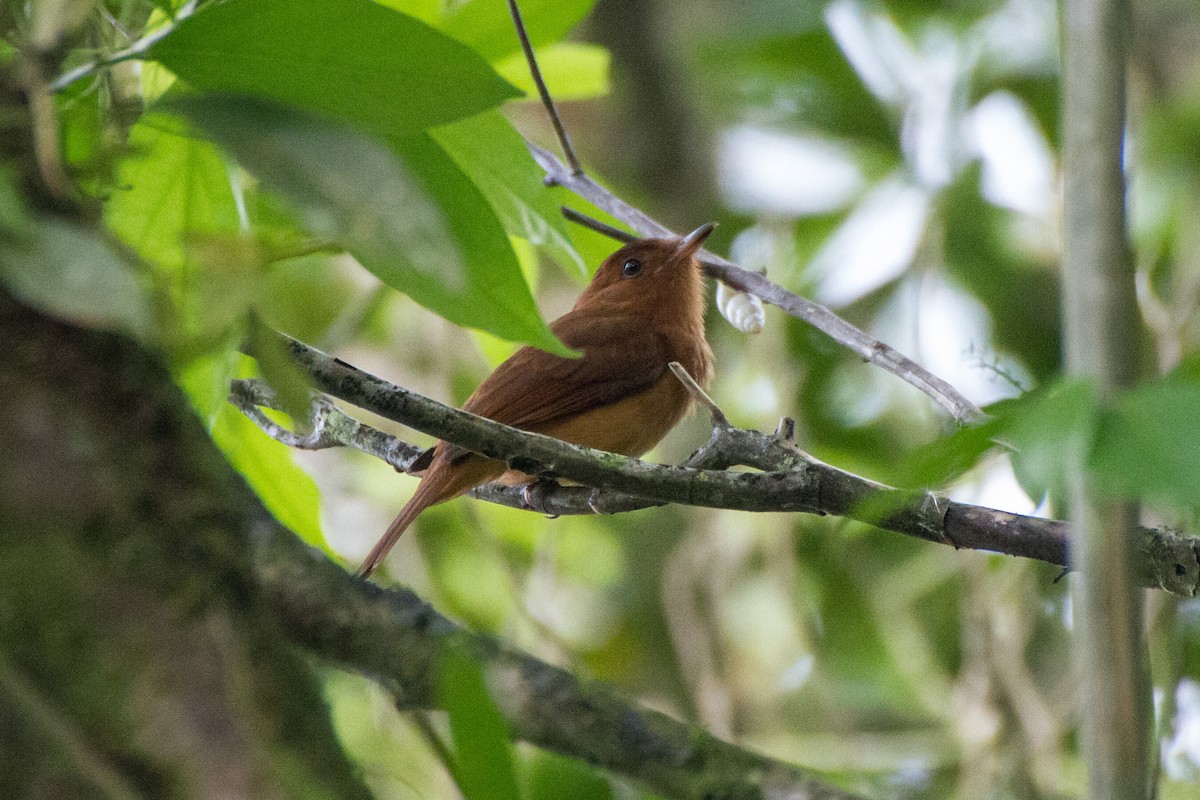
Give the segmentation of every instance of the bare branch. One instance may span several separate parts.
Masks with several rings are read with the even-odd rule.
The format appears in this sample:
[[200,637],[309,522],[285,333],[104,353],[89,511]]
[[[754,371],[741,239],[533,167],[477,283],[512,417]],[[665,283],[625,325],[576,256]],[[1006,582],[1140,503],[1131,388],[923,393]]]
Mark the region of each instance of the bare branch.
[[268,418],[259,407],[282,410],[282,404],[269,386],[258,380],[233,380],[229,401],[240,410],[266,434],[286,445],[300,449],[315,450],[341,446],[351,447],[383,461],[399,471],[406,472],[424,450],[364,424],[341,412],[333,403],[320,396],[313,397],[309,418],[312,434],[304,435],[290,431]]

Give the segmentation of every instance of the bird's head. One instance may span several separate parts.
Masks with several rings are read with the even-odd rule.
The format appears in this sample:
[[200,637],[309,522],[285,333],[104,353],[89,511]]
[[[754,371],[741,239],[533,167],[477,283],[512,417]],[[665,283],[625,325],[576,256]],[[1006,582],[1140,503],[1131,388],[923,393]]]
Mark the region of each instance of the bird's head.
[[681,295],[699,294],[701,285],[699,264],[695,256],[715,227],[715,223],[706,223],[685,236],[676,238],[647,238],[625,245],[607,258],[596,272],[589,286],[579,299],[576,308],[602,303],[622,308],[650,303],[668,303],[673,299],[691,299]]

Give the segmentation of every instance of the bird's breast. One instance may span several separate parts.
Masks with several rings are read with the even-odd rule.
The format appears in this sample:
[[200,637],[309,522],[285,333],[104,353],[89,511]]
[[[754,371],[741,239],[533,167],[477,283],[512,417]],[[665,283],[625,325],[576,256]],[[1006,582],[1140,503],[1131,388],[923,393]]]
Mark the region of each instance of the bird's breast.
[[645,391],[612,404],[595,408],[543,431],[548,435],[576,444],[634,457],[642,455],[656,445],[685,414],[690,403],[690,396],[670,371]]

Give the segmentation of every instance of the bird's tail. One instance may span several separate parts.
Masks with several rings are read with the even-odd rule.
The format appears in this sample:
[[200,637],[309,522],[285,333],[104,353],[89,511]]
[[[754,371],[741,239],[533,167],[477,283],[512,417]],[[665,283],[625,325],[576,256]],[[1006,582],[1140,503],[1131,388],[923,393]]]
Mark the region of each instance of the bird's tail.
[[472,455],[459,459],[437,455],[428,467],[414,495],[402,509],[362,563],[357,573],[359,577],[368,577],[379,565],[409,525],[428,507],[458,496],[480,484],[499,477],[507,470],[505,463]]
[[401,510],[363,561],[357,572],[357,576],[367,578],[379,566],[407,528],[426,508],[442,500],[437,482],[426,479],[421,482],[413,496]]

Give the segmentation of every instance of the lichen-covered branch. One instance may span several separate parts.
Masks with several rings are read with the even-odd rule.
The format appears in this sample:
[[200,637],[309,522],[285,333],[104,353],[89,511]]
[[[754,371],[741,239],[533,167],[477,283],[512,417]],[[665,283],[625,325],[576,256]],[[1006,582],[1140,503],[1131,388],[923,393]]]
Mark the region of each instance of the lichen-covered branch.
[[[568,444],[545,436],[520,431],[441,404],[370,375],[294,340],[286,339],[288,348],[315,387],[347,402],[413,428],[499,460],[527,473],[568,479],[589,488],[553,486],[539,493],[537,510],[553,514],[569,514],[626,511],[666,502],[747,511],[793,511],[848,517],[930,542],[1030,558],[1065,567],[1069,564],[1068,524],[956,502],[934,493],[898,490],[835,468],[804,453],[786,436],[717,425],[710,440],[683,466],[664,466]],[[1172,532],[1142,529],[1139,572],[1141,584],[1191,597],[1200,583],[1199,540]],[[528,508],[520,489],[484,487],[475,491],[478,497],[516,507]],[[409,453],[409,461],[389,462],[404,470],[417,451],[388,443],[378,432],[355,423],[368,439],[367,450],[382,448]],[[732,472],[725,468],[735,465],[750,466],[762,472]]]
[[437,667],[448,648],[459,649],[481,664],[512,734],[517,738],[642,782],[664,797],[712,800],[791,798],[799,800],[847,800],[853,796],[787,764],[751,752],[722,741],[696,728],[621,698],[607,685],[586,681],[491,638],[464,631],[406,589],[385,589],[355,578],[283,531],[264,539],[257,558],[259,575],[289,636],[312,653],[344,667],[369,674],[392,691],[403,709],[435,708]]
[[409,591],[385,590],[355,578],[279,526],[218,451],[165,368],[133,340],[52,321],[0,293],[0,327],[13,357],[0,362],[0,410],[9,424],[0,427],[0,442],[9,456],[0,465],[0,586],[0,751],[7,756],[0,774],[0,796],[28,796],[34,787],[54,786],[56,796],[125,796],[124,786],[136,787],[138,797],[370,797],[335,738],[309,663],[292,645],[328,663],[365,674],[385,685],[403,708],[433,708],[442,653],[457,647],[484,666],[512,736],[627,776],[668,798],[852,800],[853,796],[791,765],[744,750],[500,643],[457,627]]
[[0,332],[8,352],[0,362],[0,451],[0,704],[0,797],[125,798],[338,798],[367,800],[371,796],[338,742],[309,663],[282,635],[253,576],[249,545],[254,531],[278,526],[221,455],[164,366],[129,338],[74,327],[34,312],[0,289]]

